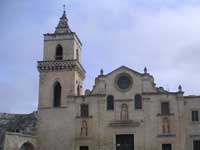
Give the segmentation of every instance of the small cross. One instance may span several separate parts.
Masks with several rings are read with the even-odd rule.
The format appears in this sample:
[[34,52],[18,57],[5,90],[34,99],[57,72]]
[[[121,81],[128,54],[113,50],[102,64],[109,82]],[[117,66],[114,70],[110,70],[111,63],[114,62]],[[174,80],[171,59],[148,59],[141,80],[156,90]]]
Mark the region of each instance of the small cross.
[[66,5],[64,3],[63,8],[64,13],[65,11],[65,9]]

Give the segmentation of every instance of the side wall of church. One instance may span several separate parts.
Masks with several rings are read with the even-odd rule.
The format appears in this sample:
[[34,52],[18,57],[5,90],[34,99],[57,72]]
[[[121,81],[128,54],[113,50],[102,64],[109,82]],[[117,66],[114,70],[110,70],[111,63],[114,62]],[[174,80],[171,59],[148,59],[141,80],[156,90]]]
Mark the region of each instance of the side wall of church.
[[[150,150],[154,150],[152,149],[158,150],[162,150],[162,144],[172,144],[172,146],[173,150],[184,150],[185,137],[184,126],[184,102],[181,100],[177,99],[177,95],[172,95],[163,94],[159,95],[153,95],[149,96],[145,95],[144,98],[144,109],[144,114],[145,118],[144,122],[145,126],[145,149]],[[170,108],[170,114],[166,116],[161,114],[161,103],[164,102],[169,102]],[[167,133],[163,133],[164,123],[165,118],[166,119],[167,119],[169,123],[169,132]]]
[[38,142],[38,150],[53,150],[57,149],[62,150],[68,149],[69,150],[74,150],[75,128],[74,129],[75,123],[75,117],[71,114],[74,114],[74,108],[75,107],[71,106],[70,107],[56,108],[46,109],[42,109],[38,111],[38,117],[39,115],[38,122],[38,128],[37,132]]
[[187,96],[186,98],[185,96],[185,101],[186,123],[187,127],[186,125],[186,135],[187,133],[186,142],[186,149],[190,150],[190,149],[192,150],[193,148],[193,141],[198,140],[200,140],[200,122],[198,121],[192,121],[192,111],[196,111],[200,112],[200,97],[198,96],[194,97],[196,96]]

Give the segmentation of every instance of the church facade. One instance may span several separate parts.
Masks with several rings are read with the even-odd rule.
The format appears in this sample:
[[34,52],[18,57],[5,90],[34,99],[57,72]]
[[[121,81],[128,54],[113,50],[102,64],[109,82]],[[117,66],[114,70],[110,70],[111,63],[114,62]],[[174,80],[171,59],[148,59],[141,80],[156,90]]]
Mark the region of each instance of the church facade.
[[36,130],[34,134],[35,144],[31,149],[46,150],[140,150],[200,150],[200,124],[199,120],[200,104],[200,96],[185,96],[181,86],[178,86],[177,91],[173,92],[168,91],[161,87],[156,87],[153,76],[148,72],[146,67],[142,73],[133,70],[125,66],[122,66],[111,72],[105,75],[102,69],[95,80],[95,84],[92,90],[87,90],[83,93],[83,82],[85,78],[86,71],[82,65],[82,48],[82,44],[76,33],[71,30],[68,24],[68,20],[64,11],[62,16],[54,33],[50,33],[44,34],[44,45],[43,60],[38,62],[39,80],[39,101],[38,105]]
[[76,33],[72,32],[68,24],[68,20],[64,12],[54,33],[44,35],[44,57],[43,61],[38,62],[38,69],[40,73],[39,103],[38,114],[39,119],[38,124],[38,149],[41,150],[47,149],[52,150],[57,149],[62,150],[66,149],[71,150],[200,150],[200,128],[199,119],[200,97],[196,96],[185,96],[180,85],[176,92],[170,92],[165,90],[161,87],[157,88],[154,82],[153,76],[148,73],[146,67],[143,73],[137,72],[127,67],[123,66],[107,74],[103,74],[103,69],[95,80],[95,84],[92,90],[87,90],[83,95],[83,83],[85,76],[85,71],[81,63],[81,43]]

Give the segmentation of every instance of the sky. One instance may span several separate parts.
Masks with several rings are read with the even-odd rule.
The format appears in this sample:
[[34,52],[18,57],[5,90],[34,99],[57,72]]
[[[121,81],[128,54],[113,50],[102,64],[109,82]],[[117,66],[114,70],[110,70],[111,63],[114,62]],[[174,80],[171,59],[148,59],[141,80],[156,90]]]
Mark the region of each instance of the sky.
[[102,67],[106,74],[123,65],[127,66],[139,72],[143,72],[144,67],[146,66],[150,74],[154,76],[155,82],[158,87],[162,86],[166,89],[172,91],[177,91],[180,83],[186,95],[200,95],[200,58],[200,0],[97,0],[93,1],[89,0],[17,0],[0,0],[0,31],[1,35],[0,42],[0,65],[1,69],[0,76],[0,112],[17,113],[28,113],[37,110],[38,98],[38,88],[39,74],[37,70],[37,61],[42,60],[43,54],[43,33],[53,33],[63,12],[62,4],[66,4],[66,11],[70,27],[73,31],[77,33],[83,44],[83,66],[87,72],[84,84],[84,89],[91,89],[94,84],[94,80]]

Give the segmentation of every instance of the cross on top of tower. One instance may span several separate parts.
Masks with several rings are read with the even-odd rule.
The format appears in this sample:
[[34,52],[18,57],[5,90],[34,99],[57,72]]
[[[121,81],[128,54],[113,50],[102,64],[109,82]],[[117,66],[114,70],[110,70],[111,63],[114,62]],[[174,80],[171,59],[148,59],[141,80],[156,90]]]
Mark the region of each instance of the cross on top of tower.
[[63,11],[65,14],[66,10],[66,6],[67,5],[63,4]]

